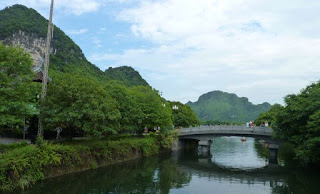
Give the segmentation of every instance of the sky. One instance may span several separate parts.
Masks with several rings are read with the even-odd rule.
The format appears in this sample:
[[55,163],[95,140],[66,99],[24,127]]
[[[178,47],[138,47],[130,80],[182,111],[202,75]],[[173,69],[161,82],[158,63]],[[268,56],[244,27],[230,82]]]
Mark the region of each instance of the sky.
[[[308,85],[320,79],[320,0],[164,0],[55,0],[54,15],[53,22],[78,44],[88,59],[102,70],[112,67],[125,66],[133,66],[151,86],[160,91],[167,100],[186,102],[198,100],[199,96],[210,91],[219,90],[236,94],[241,97],[246,97],[256,105],[265,102],[283,104],[283,97],[289,94],[297,93]],[[48,19],[50,0],[0,0],[0,9],[15,4],[23,4],[36,10]]]

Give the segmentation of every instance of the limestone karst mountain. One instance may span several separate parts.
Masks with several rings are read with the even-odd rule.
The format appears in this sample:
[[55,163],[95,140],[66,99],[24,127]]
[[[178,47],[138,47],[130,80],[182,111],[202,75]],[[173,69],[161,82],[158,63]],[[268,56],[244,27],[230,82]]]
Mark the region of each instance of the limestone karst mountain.
[[[51,53],[50,60],[50,71],[58,73],[69,73],[78,74],[95,78],[102,81],[115,80],[119,80],[125,82],[128,86],[137,85],[149,85],[140,75],[137,71],[130,67],[110,68],[104,72],[87,60],[79,46],[60,29],[56,26],[54,26],[53,35],[50,52]],[[29,52],[34,60],[33,69],[38,70],[42,66],[44,59],[44,51],[46,39],[48,21],[35,10],[22,5],[13,5],[0,11],[0,40],[3,44],[19,46]]]
[[265,112],[269,109],[271,105],[266,102],[262,104],[255,105],[249,102],[248,98],[243,97],[239,97],[235,94],[219,91],[213,91],[208,93],[204,94],[199,97],[198,101],[194,102],[189,102],[187,103],[195,112],[198,117],[203,121],[212,121],[235,122],[246,122],[250,120],[254,120],[258,117],[260,113]]

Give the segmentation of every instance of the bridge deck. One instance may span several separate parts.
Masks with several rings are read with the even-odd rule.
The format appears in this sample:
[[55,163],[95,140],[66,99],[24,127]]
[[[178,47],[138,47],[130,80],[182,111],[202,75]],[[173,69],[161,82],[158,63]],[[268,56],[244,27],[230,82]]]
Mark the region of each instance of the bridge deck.
[[245,126],[227,125],[218,125],[214,126],[205,126],[186,128],[182,128],[182,129],[179,135],[181,137],[185,137],[195,135],[231,135],[242,136],[240,135],[249,136],[266,136],[271,137],[272,135],[272,128],[264,127],[253,127],[249,128]]

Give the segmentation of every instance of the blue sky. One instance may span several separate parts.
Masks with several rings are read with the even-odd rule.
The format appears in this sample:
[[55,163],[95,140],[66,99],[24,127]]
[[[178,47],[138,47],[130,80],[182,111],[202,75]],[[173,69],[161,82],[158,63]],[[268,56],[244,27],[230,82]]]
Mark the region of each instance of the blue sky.
[[[257,104],[266,101],[272,103],[283,103],[283,96],[292,93],[297,93],[305,86],[320,79],[320,13],[320,1],[312,0],[201,0],[90,0],[55,0],[54,23],[69,35],[81,48],[88,59],[102,70],[112,67],[127,65],[133,67],[155,88],[162,92],[165,98],[184,102],[197,100],[200,95],[209,91],[218,90],[235,93],[239,96],[248,97],[250,101]],[[35,9],[47,18],[49,10],[50,0],[1,0],[0,9],[18,3]]]

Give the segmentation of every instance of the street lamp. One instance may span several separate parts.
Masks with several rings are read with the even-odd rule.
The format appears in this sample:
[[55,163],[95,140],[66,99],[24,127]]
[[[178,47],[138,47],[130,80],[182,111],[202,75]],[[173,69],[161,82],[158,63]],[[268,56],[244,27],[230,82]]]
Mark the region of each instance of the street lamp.
[[173,108],[173,110],[178,110],[179,108],[179,107],[175,105],[171,108]]

